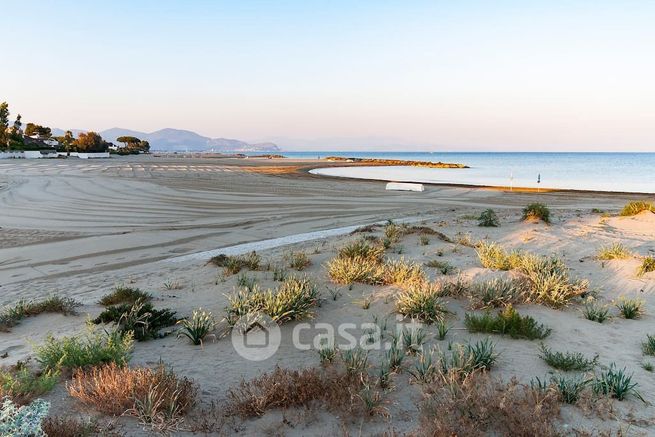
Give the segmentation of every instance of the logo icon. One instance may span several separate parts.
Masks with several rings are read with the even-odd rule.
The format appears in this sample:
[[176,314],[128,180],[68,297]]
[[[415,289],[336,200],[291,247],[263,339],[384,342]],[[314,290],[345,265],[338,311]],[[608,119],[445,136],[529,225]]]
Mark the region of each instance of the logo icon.
[[279,327],[275,321],[265,314],[257,312],[244,315],[237,321],[232,330],[231,337],[233,347],[240,356],[251,361],[262,361],[267,359],[274,355],[280,346],[281,340],[281,332]]

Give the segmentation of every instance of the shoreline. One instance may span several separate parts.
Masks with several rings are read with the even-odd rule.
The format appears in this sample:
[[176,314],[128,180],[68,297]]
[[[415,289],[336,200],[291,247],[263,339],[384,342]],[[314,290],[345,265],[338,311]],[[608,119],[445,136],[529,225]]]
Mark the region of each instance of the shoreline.
[[[367,178],[362,177],[342,176],[330,175],[311,172],[315,170],[320,170],[324,168],[333,168],[336,166],[322,166],[309,169],[305,167],[298,170],[310,176],[317,177],[353,181],[392,182],[397,182],[418,183],[429,186],[461,188],[472,188],[505,192],[530,193],[538,194],[545,193],[595,194],[616,195],[647,196],[651,196],[655,195],[655,191],[646,193],[631,191],[610,191],[589,189],[569,188],[550,188],[546,187],[540,188],[516,186],[491,185],[441,182],[426,182],[410,180],[405,180],[401,181],[388,179],[381,179],[373,177]],[[348,167],[361,166],[359,165],[353,165]],[[338,167],[346,167],[341,165]]]

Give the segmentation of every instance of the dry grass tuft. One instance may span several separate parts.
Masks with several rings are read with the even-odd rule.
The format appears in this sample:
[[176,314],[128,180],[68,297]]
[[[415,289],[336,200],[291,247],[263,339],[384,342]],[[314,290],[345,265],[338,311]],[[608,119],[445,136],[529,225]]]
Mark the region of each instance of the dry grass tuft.
[[420,436],[481,436],[490,435],[533,436],[537,435],[547,437],[561,435],[556,426],[556,422],[560,415],[560,403],[556,391],[541,391],[518,383],[515,379],[508,383],[501,382],[479,372],[475,372],[460,380],[456,378],[445,380],[443,384],[433,386],[427,394],[427,398],[421,405],[420,427],[415,433]]
[[655,257],[652,256],[648,256],[643,259],[642,263],[639,267],[637,272],[637,276],[641,277],[648,273],[655,271]]
[[269,410],[299,407],[309,407],[314,404],[321,405],[331,410],[341,411],[345,410],[352,411],[361,401],[358,397],[358,393],[363,384],[361,380],[330,368],[326,369],[313,368],[298,370],[290,370],[277,367],[272,372],[264,374],[248,382],[244,381],[237,387],[229,390],[228,397],[227,414],[245,418],[262,416]]
[[75,315],[77,306],[78,308],[81,304],[71,298],[54,295],[38,301],[28,301],[22,300],[13,306],[5,308],[0,311],[0,332],[7,332],[21,320],[27,317],[32,317],[44,313],[59,313],[65,315]]
[[180,378],[161,364],[157,369],[120,367],[112,363],[101,367],[94,367],[87,370],[77,370],[67,387],[69,394],[86,405],[106,414],[115,415],[129,414],[138,417],[141,421],[158,429],[169,429],[179,424],[195,402],[197,390],[194,384],[186,378]]
[[598,251],[596,255],[596,259],[600,260],[604,260],[627,259],[633,256],[632,252],[628,249],[621,243],[612,243],[612,244],[601,246]]
[[638,214],[644,211],[649,211],[655,213],[655,206],[652,202],[646,201],[633,201],[626,204],[619,214],[622,216],[633,216]]
[[288,264],[289,268],[299,271],[301,271],[305,269],[311,265],[311,260],[305,251],[292,251],[285,255],[285,258]]
[[49,437],[91,437],[95,436],[110,437],[120,437],[124,435],[114,429],[113,425],[103,425],[95,420],[86,420],[78,419],[68,416],[57,416],[53,417],[47,417],[43,422],[41,426],[45,434]]

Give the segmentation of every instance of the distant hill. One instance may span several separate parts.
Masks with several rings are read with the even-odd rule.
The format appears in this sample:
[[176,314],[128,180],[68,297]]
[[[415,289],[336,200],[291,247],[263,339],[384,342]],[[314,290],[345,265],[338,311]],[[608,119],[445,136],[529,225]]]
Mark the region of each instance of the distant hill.
[[[227,152],[277,152],[280,150],[276,144],[270,142],[253,144],[234,139],[218,138],[205,137],[192,131],[167,128],[148,133],[115,127],[98,133],[106,140],[117,144],[116,138],[123,136],[133,136],[143,140],[147,140],[150,144],[151,150],[156,151],[204,151]],[[60,129],[53,129],[53,135],[58,136],[63,135],[64,131]],[[73,130],[73,134],[77,135],[81,130]]]

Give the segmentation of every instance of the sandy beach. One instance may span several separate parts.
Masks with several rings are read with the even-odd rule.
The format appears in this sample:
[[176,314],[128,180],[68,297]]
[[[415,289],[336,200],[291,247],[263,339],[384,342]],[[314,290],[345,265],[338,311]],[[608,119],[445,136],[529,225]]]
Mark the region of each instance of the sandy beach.
[[[44,314],[24,319],[8,332],[0,332],[0,365],[10,366],[34,356],[33,345],[42,343],[49,333],[59,336],[85,332],[85,321],[100,314],[99,299],[117,285],[128,285],[150,292],[157,307],[170,308],[185,318],[200,306],[222,319],[228,295],[236,290],[239,275],[224,275],[222,269],[199,259],[172,263],[173,258],[225,247],[322,230],[409,218],[449,236],[451,243],[429,234],[425,242],[416,234],[403,236],[385,255],[424,264],[435,259],[445,260],[454,270],[445,276],[434,268],[423,268],[431,281],[453,280],[459,276],[473,283],[507,275],[481,266],[473,242],[494,241],[506,248],[562,257],[574,277],[588,280],[599,301],[611,306],[613,318],[601,324],[583,318],[579,301],[560,309],[534,304],[517,305],[518,310],[553,328],[544,343],[556,350],[581,352],[586,356],[598,355],[601,367],[613,363],[633,374],[645,403],[635,398],[611,402],[612,408],[605,415],[563,403],[558,426],[564,435],[623,431],[625,435],[654,435],[655,378],[641,364],[647,360],[640,347],[647,334],[655,334],[655,272],[638,277],[635,273],[642,257],[655,254],[655,214],[646,212],[633,217],[615,216],[628,201],[642,199],[642,195],[572,192],[537,193],[480,188],[428,185],[422,193],[386,192],[384,182],[330,178],[307,174],[309,169],[330,164],[307,160],[158,158],[143,156],[85,162],[75,159],[46,161],[0,160],[0,304],[10,306],[22,299],[38,299],[57,293],[81,302],[77,315]],[[191,434],[203,408],[226,402],[228,389],[279,366],[294,369],[321,366],[316,350],[297,350],[291,342],[293,322],[281,326],[282,342],[275,356],[259,362],[245,360],[235,352],[229,338],[216,338],[196,347],[174,336],[136,343],[130,366],[152,366],[162,361],[200,386],[196,407],[173,434]],[[274,435],[388,435],[421,434],[419,405],[424,396],[407,371],[394,375],[393,389],[383,394],[385,414],[369,417],[339,415],[320,407],[275,409],[255,419],[225,419],[207,434]],[[346,242],[358,240],[362,235],[344,235],[261,251],[264,264],[284,267],[289,251],[305,251],[312,263],[300,273],[316,283],[323,300],[312,321],[336,324],[346,321],[359,324],[385,317],[395,320],[395,285],[335,285],[326,274],[326,265]],[[429,345],[446,349],[448,342],[461,343],[491,337],[500,355],[491,374],[506,381],[515,376],[522,383],[554,373],[539,357],[539,341],[517,340],[505,336],[468,333],[463,323],[465,313],[471,311],[465,298],[445,298],[452,327],[446,341],[437,341],[435,326],[428,326]],[[64,380],[42,397],[52,402],[51,414],[99,415],[67,394]],[[600,246],[620,241],[636,255],[630,259],[599,262],[594,258]],[[645,301],[645,314],[638,320],[622,319],[613,305],[623,296]],[[552,224],[521,221],[521,208],[536,201],[549,206],[553,217]],[[127,436],[153,433],[132,417],[111,418]],[[497,228],[478,227],[476,217],[489,207],[495,211],[502,225]],[[277,286],[271,270],[244,272],[264,288]],[[374,367],[381,355],[373,352],[368,362]],[[327,292],[338,287],[340,296],[334,301]],[[370,235],[384,235],[380,227]]]

